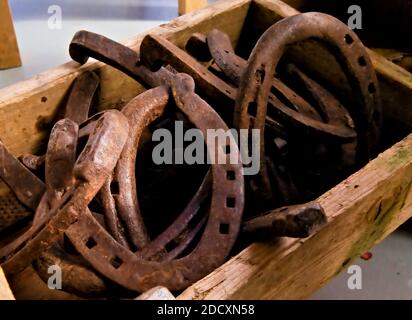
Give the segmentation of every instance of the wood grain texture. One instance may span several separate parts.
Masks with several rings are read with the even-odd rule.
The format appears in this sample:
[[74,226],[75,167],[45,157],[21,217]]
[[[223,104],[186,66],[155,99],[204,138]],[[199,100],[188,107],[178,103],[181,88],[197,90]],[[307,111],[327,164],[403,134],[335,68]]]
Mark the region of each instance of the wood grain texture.
[[0,300],[14,300],[14,297],[12,292],[10,288],[3,272],[2,268],[0,266]]
[[208,2],[207,0],[179,0],[178,4],[179,8],[179,14],[181,15],[197,10],[206,6]]
[[4,69],[16,67],[21,66],[21,61],[15,33],[10,9],[7,0],[0,0],[0,69]]
[[361,170],[322,196],[318,200],[324,208],[328,218],[328,224],[312,237],[302,240],[283,238],[272,244],[253,244],[214,272],[185,291],[178,299],[306,299],[352,261],[357,258],[365,251],[383,239],[405,221],[412,216],[412,195],[411,191],[412,173],[412,135],[381,155]]

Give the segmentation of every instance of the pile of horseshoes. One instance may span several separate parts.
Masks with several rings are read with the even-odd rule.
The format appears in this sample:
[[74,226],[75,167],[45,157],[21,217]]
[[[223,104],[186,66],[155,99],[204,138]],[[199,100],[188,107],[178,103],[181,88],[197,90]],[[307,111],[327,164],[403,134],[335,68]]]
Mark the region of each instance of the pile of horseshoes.
[[[206,34],[193,33],[183,50],[164,38],[150,34],[143,39],[139,53],[103,36],[85,31],[76,33],[70,45],[70,56],[78,63],[85,64],[90,56],[121,71],[146,86],[147,91],[135,97],[120,110],[114,108],[96,112],[94,106],[100,80],[96,73],[87,70],[77,78],[71,87],[63,115],[52,128],[45,153],[37,155],[27,154],[16,159],[0,142],[2,158],[0,176],[23,206],[28,209],[28,222],[17,232],[9,216],[0,212],[0,235],[8,241],[0,239],[0,264],[10,278],[32,265],[40,277],[47,283],[49,266],[56,265],[62,268],[63,290],[84,297],[100,297],[127,296],[128,292],[143,292],[159,285],[174,291],[183,290],[224,263],[240,239],[249,242],[262,237],[308,237],[326,223],[325,212],[315,200],[321,190],[326,190],[336,183],[330,176],[340,177],[365,164],[376,153],[381,125],[381,109],[378,82],[367,51],[358,38],[348,27],[333,17],[319,13],[305,13],[284,19],[273,25],[260,37],[248,59],[237,55],[228,35],[218,30],[213,30]],[[216,163],[196,172],[200,177],[195,189],[167,187],[167,179],[150,181],[169,193],[169,199],[189,199],[179,212],[168,218],[168,225],[152,229],[158,213],[148,210],[151,196],[142,184],[148,181],[139,177],[139,161],[150,149],[150,135],[155,127],[170,123],[176,116],[199,130],[206,137],[208,129],[258,129],[260,136],[259,153],[260,157],[259,172],[253,176],[244,176],[240,147],[229,149],[230,156],[240,160],[235,163]],[[337,97],[293,62],[279,63],[289,45],[314,37],[326,44],[346,74],[353,93],[353,102],[344,106]],[[169,167],[159,167],[161,174],[168,178]],[[207,144],[208,151],[225,146]],[[169,204],[155,204],[167,212]],[[176,169],[175,178],[184,180]]]

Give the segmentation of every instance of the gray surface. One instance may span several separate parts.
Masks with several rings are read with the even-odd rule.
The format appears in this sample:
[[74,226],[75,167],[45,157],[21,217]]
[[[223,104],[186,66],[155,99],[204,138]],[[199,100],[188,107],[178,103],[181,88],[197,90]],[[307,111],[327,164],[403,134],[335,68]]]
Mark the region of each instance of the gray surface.
[[362,271],[362,290],[351,290],[348,286],[348,281],[352,274],[348,274],[347,269],[312,296],[313,300],[329,299],[412,299],[412,255],[411,251],[412,245],[412,229],[409,221],[408,226],[402,227],[378,245],[371,250],[373,257],[367,261],[360,259],[353,264],[360,266]]
[[[165,21],[177,17],[177,0],[121,0],[96,0],[52,1],[38,0],[34,1],[24,0],[10,0],[15,20],[15,25],[24,67],[11,70],[0,71],[0,87],[14,83],[61,64],[69,60],[67,47],[74,33],[80,29],[84,29],[100,33],[119,41],[136,35]],[[362,267],[363,285],[363,290],[349,290],[347,284],[349,276],[345,271],[314,295],[312,299],[412,299],[412,233],[405,227],[402,231],[398,231],[372,250],[373,258],[368,261],[359,260],[355,263]],[[63,28],[59,30],[49,30],[47,23],[47,7],[52,4],[60,4],[63,10]]]
[[[33,1],[25,0],[11,0],[10,4],[13,14],[23,67],[4,71],[0,71],[0,88],[33,76],[41,72],[69,61],[68,46],[75,32],[82,29],[103,34],[117,41],[125,40],[177,16],[177,1],[163,0],[146,1],[140,0],[119,1],[97,0],[50,1],[40,0]],[[62,7],[62,29],[53,29],[48,28],[48,6],[56,4]]]

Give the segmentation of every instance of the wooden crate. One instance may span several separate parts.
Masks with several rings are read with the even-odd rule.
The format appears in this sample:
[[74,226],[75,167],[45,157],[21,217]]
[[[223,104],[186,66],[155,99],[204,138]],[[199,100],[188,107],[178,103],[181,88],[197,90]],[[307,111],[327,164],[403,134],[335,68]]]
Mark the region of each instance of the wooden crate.
[[[346,267],[361,254],[382,240],[412,215],[412,135],[407,136],[412,127],[412,113],[407,108],[412,105],[412,75],[373,51],[369,51],[381,84],[386,128],[385,134],[396,128],[385,141],[389,148],[365,167],[320,197],[319,201],[325,209],[329,220],[327,225],[310,238],[302,240],[298,239],[282,238],[274,243],[257,243],[249,246],[222,266],[184,291],[177,299],[300,299],[308,297]],[[72,61],[60,67],[46,72],[30,80],[0,90],[0,138],[17,155],[27,152],[34,152],[45,143],[47,133],[37,124],[52,120],[67,93],[69,87],[75,77],[86,70],[96,70],[103,81],[99,99],[99,105],[102,109],[115,106],[121,106],[143,91],[143,87],[120,72],[99,62],[91,62],[81,67]],[[247,53],[254,41],[269,26],[280,19],[299,13],[294,8],[278,0],[233,0],[218,2],[201,10],[188,14],[150,31],[167,38],[182,48],[192,32],[206,32],[214,28],[227,32],[240,53]],[[309,41],[289,52],[294,55],[305,50],[308,63],[307,67],[326,76],[343,91],[347,89],[340,70],[329,54],[317,44]],[[29,298],[35,290],[27,287],[34,274],[27,269],[24,274],[10,282],[16,298]],[[144,34],[124,43],[137,51]],[[45,298],[63,298],[52,293],[47,295],[47,289],[38,288]]]

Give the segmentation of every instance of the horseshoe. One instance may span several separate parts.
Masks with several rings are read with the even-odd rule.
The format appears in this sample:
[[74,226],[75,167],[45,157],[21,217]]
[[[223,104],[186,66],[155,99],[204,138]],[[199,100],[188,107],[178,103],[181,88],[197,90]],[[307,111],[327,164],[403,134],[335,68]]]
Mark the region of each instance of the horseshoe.
[[115,110],[110,110],[101,115],[97,122],[93,133],[89,138],[75,165],[73,170],[76,181],[71,191],[65,193],[63,197],[56,206],[51,209],[40,221],[21,236],[11,243],[0,249],[0,261],[5,272],[11,276],[20,272],[58,240],[59,235],[84,215],[88,213],[87,206],[94,197],[110,175],[116,164],[126,140],[128,133],[128,121],[121,113]]
[[[238,164],[216,164],[211,167],[213,186],[209,217],[203,234],[196,248],[189,254],[180,258],[161,262],[145,261],[113,239],[91,216],[87,214],[80,217],[77,223],[71,225],[66,231],[67,236],[81,255],[97,270],[113,281],[131,290],[142,291],[157,285],[167,286],[171,290],[178,290],[186,287],[214,269],[223,262],[233,246],[239,231],[243,208],[243,183],[242,170],[238,150],[231,150],[239,160]],[[198,96],[193,92],[194,88],[193,79],[184,74],[177,74],[172,85],[172,92],[179,109],[205,134],[209,128],[220,128],[227,130],[228,128],[216,113]],[[147,108],[139,109],[141,117],[147,124],[158,115],[159,107],[155,105],[152,109]],[[222,145],[215,147],[224,149]]]
[[[348,112],[338,103],[334,97],[321,86],[307,76],[302,76],[302,72],[295,66],[290,66],[294,73],[299,73],[301,82],[305,87],[309,88],[315,99],[321,106],[326,123],[324,123],[318,113],[314,113],[314,108],[277,78],[273,78],[271,90],[268,100],[268,112],[273,113],[284,123],[286,128],[297,129],[301,129],[310,134],[320,137],[338,137],[349,141],[356,138],[356,133],[351,122],[351,118]],[[212,30],[207,36],[207,44],[212,56],[219,67],[224,73],[230,79],[238,86],[240,83],[242,75],[247,66],[247,61],[239,57],[235,54],[229,38],[226,34],[217,30]],[[283,98],[290,102],[294,108],[288,107],[280,101]]]
[[[159,104],[158,107],[163,107],[168,98],[167,90],[159,88],[144,93],[135,99],[133,104],[126,106],[123,111],[129,119],[135,119],[130,123],[131,129],[131,134],[114,173],[113,182],[117,194],[111,194],[109,187],[103,188],[100,193],[101,201],[105,209],[105,214],[107,218],[109,231],[117,241],[127,247],[127,240],[121,229],[120,220],[124,222],[134,248],[147,249],[140,255],[146,259],[157,258],[160,253],[165,251],[165,247],[170,241],[178,236],[173,230],[182,232],[194,215],[191,211],[198,206],[203,197],[194,198],[182,214],[182,218],[170,226],[165,234],[154,241],[153,245],[149,245],[149,240],[143,222],[138,205],[136,193],[134,169],[138,140],[145,125],[134,114],[148,103]],[[173,80],[175,71],[170,68],[162,68],[156,72],[152,72],[138,61],[138,55],[132,50],[103,36],[81,30],[74,37],[70,46],[71,57],[79,63],[85,63],[89,56],[99,59],[119,69],[135,79],[145,82],[150,86],[160,86],[165,85],[170,86]],[[181,240],[175,249],[174,254],[183,251],[189,243],[189,239],[194,237],[194,231],[200,229],[200,223],[188,236]],[[171,255],[162,256],[162,259],[170,259]],[[178,227],[178,221],[185,223]],[[165,243],[164,239],[170,239]]]
[[[249,115],[250,111],[257,115],[252,127],[260,130],[261,136],[260,152],[262,161],[265,155],[264,140],[264,131],[267,108],[267,102],[277,64],[287,46],[309,38],[315,38],[327,43],[334,48],[333,52],[347,74],[358,101],[356,107],[351,106],[349,111],[354,121],[356,130],[358,134],[357,155],[358,163],[362,164],[369,159],[378,138],[378,128],[380,127],[381,111],[377,78],[369,57],[364,47],[355,34],[344,24],[331,16],[319,13],[304,13],[284,19],[269,28],[258,41],[248,61],[248,65],[242,77],[239,88],[234,117],[237,128],[250,128],[251,124]],[[252,181],[261,187],[264,198],[272,196],[271,188],[267,176],[267,170],[265,162],[261,161],[261,170],[258,177]]]

